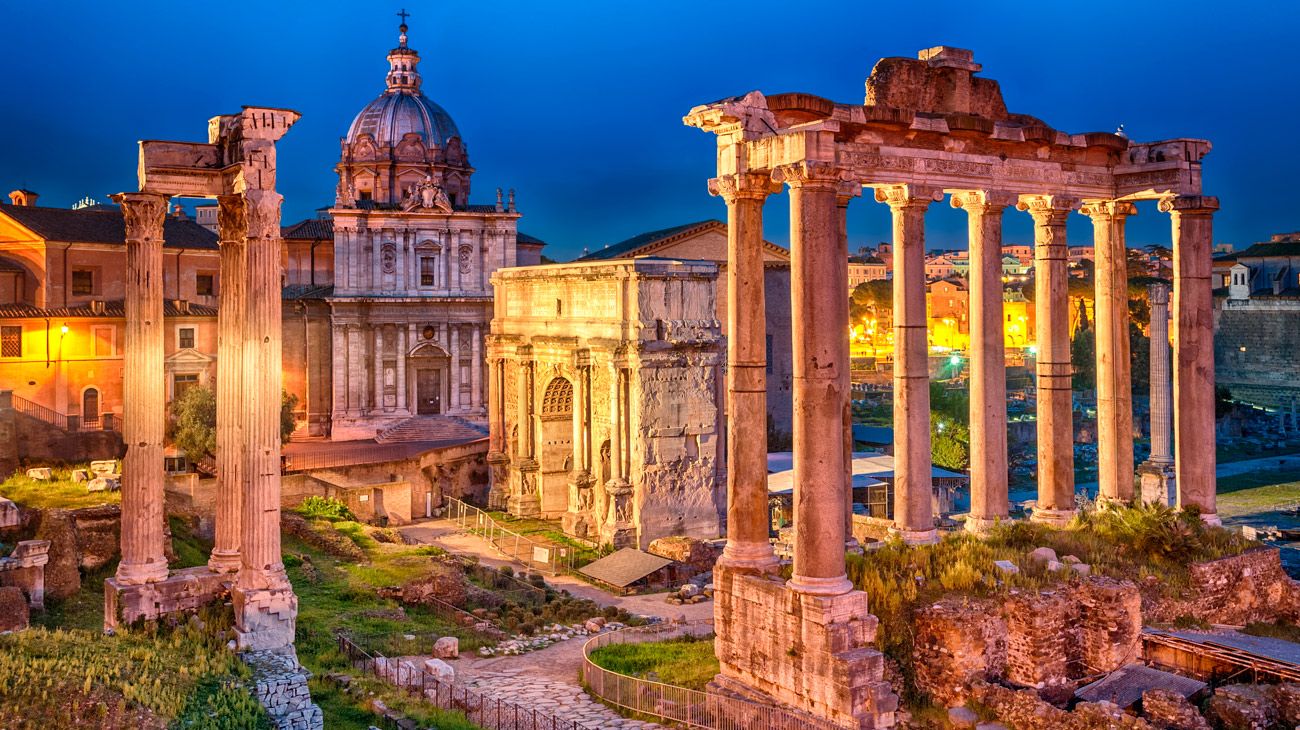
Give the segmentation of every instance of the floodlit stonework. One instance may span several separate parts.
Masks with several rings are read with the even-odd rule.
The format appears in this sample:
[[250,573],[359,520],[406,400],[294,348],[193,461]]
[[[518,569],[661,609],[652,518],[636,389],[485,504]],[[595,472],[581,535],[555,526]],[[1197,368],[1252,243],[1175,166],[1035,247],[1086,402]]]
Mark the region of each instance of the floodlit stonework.
[[[1005,447],[991,434],[1005,423],[1004,396],[990,380],[1002,379],[1000,324],[1000,259],[1000,220],[1011,205],[1033,217],[1035,235],[1039,496],[1033,519],[1059,525],[1074,516],[1066,224],[1071,211],[1093,218],[1098,258],[1099,367],[1102,493],[1119,501],[1133,498],[1133,448],[1128,386],[1127,320],[1124,308],[1123,227],[1134,201],[1153,200],[1172,215],[1174,259],[1174,424],[1178,503],[1198,508],[1207,522],[1215,523],[1214,399],[1210,270],[1211,222],[1218,200],[1201,195],[1201,160],[1211,147],[1205,140],[1178,139],[1142,144],[1113,133],[1066,134],[1033,117],[1008,112],[997,82],[974,75],[981,69],[970,51],[942,46],[922,50],[916,58],[884,58],[867,78],[864,104],[840,104],[802,92],[765,96],[757,91],[693,108],[684,123],[717,135],[717,176],[709,186],[727,202],[729,226],[729,399],[765,390],[763,374],[746,343],[763,341],[762,317],[735,319],[763,299],[761,277],[744,275],[761,239],[763,198],[782,184],[790,190],[794,352],[795,541],[793,578],[783,585],[775,578],[766,529],[765,453],[729,448],[727,550],[719,562],[716,599],[717,648],[723,684],[740,684],[828,718],[870,728],[891,726],[896,700],[875,688],[882,678],[865,597],[845,577],[844,548],[849,505],[845,437],[848,419],[845,210],[865,187],[893,214],[895,530],[909,544],[937,539],[932,508],[925,300],[924,214],[929,205],[948,196],[971,216],[972,370],[972,444],[984,457],[972,459],[972,530],[1007,518]],[[754,441],[762,425],[734,404],[731,435]]]
[[673,535],[710,538],[720,535],[722,504],[719,450],[722,341],[715,316],[714,283],[718,269],[709,262],[640,258],[501,270],[494,274],[495,312],[488,346],[491,504],[517,515],[561,519],[567,533],[604,544],[645,548],[657,538]]

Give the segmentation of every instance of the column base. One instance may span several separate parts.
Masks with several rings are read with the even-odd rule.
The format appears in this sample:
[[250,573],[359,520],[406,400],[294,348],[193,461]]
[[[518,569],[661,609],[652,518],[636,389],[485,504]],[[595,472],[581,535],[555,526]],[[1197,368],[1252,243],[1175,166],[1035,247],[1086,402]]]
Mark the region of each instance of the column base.
[[795,574],[787,583],[788,588],[796,593],[813,596],[836,596],[848,593],[853,590],[853,585],[846,575],[831,577],[822,577],[802,576]]
[[1044,509],[1034,508],[1030,520],[1034,522],[1045,524],[1056,527],[1063,527],[1069,524],[1077,514],[1077,510],[1073,509],[1062,510]]
[[627,547],[637,547],[637,529],[629,523],[616,523],[607,526],[600,531],[600,544],[607,544],[616,549]]
[[724,547],[722,554],[714,565],[741,571],[765,573],[777,573],[781,562],[774,553],[770,543],[738,543],[729,540]]
[[904,544],[911,546],[927,545],[937,543],[939,538],[937,529],[933,528],[926,530],[913,530],[891,527],[888,534],[900,538]]
[[1222,521],[1217,513],[1201,513],[1200,518],[1206,525],[1217,527],[1222,527]]
[[512,515],[519,517],[535,517],[541,514],[541,506],[538,488],[538,481],[540,465],[534,460],[526,459],[519,462],[517,469],[513,475],[509,498],[507,500],[507,511]]
[[239,651],[270,651],[292,646],[295,638],[297,605],[297,598],[291,587],[275,588],[236,588],[230,592],[234,609],[236,644]]
[[1145,462],[1138,467],[1138,480],[1139,498],[1143,504],[1161,504],[1172,507],[1176,499],[1176,484],[1174,465],[1149,462]]
[[964,523],[964,530],[969,533],[979,536],[985,536],[993,529],[1000,524],[1008,524],[1014,521],[1009,516],[989,517],[977,517],[972,515],[967,517]]
[[165,558],[160,557],[159,559],[145,563],[128,564],[124,562],[120,563],[113,579],[118,585],[139,585],[164,581],[169,577],[169,569]]
[[503,452],[490,452],[486,458],[489,470],[490,486],[488,497],[488,504],[490,510],[504,510],[508,509],[509,487],[507,468],[510,460]]
[[121,627],[130,626],[138,622],[153,621],[172,614],[195,611],[213,602],[226,599],[231,587],[231,576],[212,572],[207,566],[175,570],[165,580],[139,584],[123,583],[116,577],[105,580],[104,603],[104,631],[109,634]]
[[220,573],[225,574],[237,572],[241,566],[241,559],[239,551],[225,551],[213,549],[207,564],[208,568],[215,573]]

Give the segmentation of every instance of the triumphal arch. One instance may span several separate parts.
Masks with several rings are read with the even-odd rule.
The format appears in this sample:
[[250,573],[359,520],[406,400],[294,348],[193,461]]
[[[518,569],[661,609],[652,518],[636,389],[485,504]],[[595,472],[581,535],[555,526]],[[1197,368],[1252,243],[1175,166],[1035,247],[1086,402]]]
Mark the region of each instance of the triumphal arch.
[[[1124,225],[1139,201],[1153,201],[1172,218],[1174,262],[1174,422],[1178,503],[1199,509],[1205,521],[1216,523],[1211,285],[1211,222],[1218,200],[1201,194],[1201,160],[1211,147],[1205,140],[1181,139],[1139,144],[1118,133],[1065,133],[1032,116],[1008,112],[997,81],[975,76],[980,69],[969,50],[935,46],[911,58],[882,58],[867,79],[864,104],[840,104],[803,92],[766,96],[758,91],[693,108],[684,122],[717,135],[717,173],[709,190],[726,201],[729,222],[727,390],[733,406],[728,448],[728,543],[715,575],[717,643],[723,689],[766,694],[824,717],[866,728],[890,726],[897,701],[881,678],[882,656],[869,647],[876,628],[864,595],[846,578],[845,547],[849,517],[848,471],[847,206],[867,188],[893,212],[894,328],[895,531],[910,544],[936,540],[932,509],[924,263],[926,209],[945,198],[969,215],[971,355],[972,530],[981,530],[1008,515],[1005,392],[1000,255],[1002,218],[1008,207],[1030,214],[1035,224],[1039,493],[1034,519],[1060,525],[1073,515],[1074,499],[1067,281],[1066,221],[1073,212],[1089,216],[1095,230],[1099,468],[1102,497],[1121,501],[1133,498],[1133,437],[1130,398]],[[792,261],[791,304],[794,327],[795,547],[792,579],[780,580],[768,538],[766,463],[762,442],[765,386],[761,208],[767,195],[789,188]]]
[[[280,533],[281,289],[281,195],[276,192],[276,143],[300,117],[296,111],[246,106],[240,113],[214,117],[209,121],[207,143],[144,141],[139,144],[139,191],[113,196],[123,210],[127,253],[123,429],[127,445],[122,480],[121,563],[105,590],[105,629],[196,607],[229,593],[234,608],[237,642],[241,650],[292,650],[298,604],[282,563]],[[165,417],[162,231],[170,197],[217,198],[220,251],[216,451],[218,479],[214,546],[208,566],[170,571],[165,557],[163,444]]]

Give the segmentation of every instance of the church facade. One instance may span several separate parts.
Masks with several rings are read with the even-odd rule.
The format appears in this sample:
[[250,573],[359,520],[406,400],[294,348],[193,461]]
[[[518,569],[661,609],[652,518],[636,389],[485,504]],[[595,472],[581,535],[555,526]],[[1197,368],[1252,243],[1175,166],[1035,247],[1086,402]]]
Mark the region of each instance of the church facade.
[[[325,221],[305,221],[286,229],[286,324],[297,311],[303,319],[301,342],[286,341],[286,379],[303,403],[298,415],[309,433],[341,441],[382,437],[386,431],[418,416],[456,416],[482,424],[486,419],[485,341],[492,310],[491,276],[497,269],[539,263],[542,242],[518,234],[513,191],[507,196],[498,190],[493,204],[470,203],[472,169],[464,140],[449,114],[423,94],[418,52],[408,46],[404,24],[398,46],[388,53],[389,68],[383,93],[359,111],[342,140],[336,197]],[[332,263],[332,271],[321,272],[323,259]],[[328,327],[320,328],[320,317],[328,316]]]

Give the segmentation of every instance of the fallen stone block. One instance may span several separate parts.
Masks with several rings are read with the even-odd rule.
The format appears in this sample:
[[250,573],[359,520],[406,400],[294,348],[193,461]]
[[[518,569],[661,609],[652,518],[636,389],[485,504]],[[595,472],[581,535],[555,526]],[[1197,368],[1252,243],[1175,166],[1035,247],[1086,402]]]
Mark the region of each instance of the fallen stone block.
[[87,492],[93,492],[119,491],[120,487],[120,482],[114,478],[101,476],[90,480],[87,484]]
[[1082,563],[1072,563],[1069,567],[1081,576],[1087,576],[1091,575],[1091,569],[1090,565]]
[[1019,567],[1014,562],[1006,560],[998,560],[994,562],[995,567],[1001,571],[1010,574],[1016,574],[1020,572]]
[[18,507],[13,501],[6,498],[0,497],[0,528],[5,528],[20,526],[22,521],[20,511]]
[[458,641],[457,637],[448,636],[439,638],[434,644],[433,653],[434,657],[441,659],[453,658],[457,658],[459,654]]
[[28,478],[36,480],[47,481],[52,479],[52,470],[48,467],[43,467],[39,468],[27,469],[26,475]]
[[84,469],[76,469],[72,471],[71,476],[72,481],[76,483],[81,483],[89,481],[92,477],[89,471]]
[[111,475],[117,473],[117,460],[96,460],[90,462],[89,469],[91,473],[97,476]]
[[963,706],[949,708],[947,713],[948,717],[948,721],[952,728],[959,730],[968,730],[977,726],[978,722],[978,717],[976,713],[968,708]]
[[1047,569],[1052,572],[1059,571],[1065,569],[1066,565],[1064,563],[1054,560],[1049,560],[1046,564]]
[[0,633],[26,630],[29,625],[29,612],[28,601],[22,590],[15,586],[0,587]]
[[454,683],[455,679],[455,669],[441,659],[434,658],[424,661],[424,670],[440,682],[450,685]]
[[1067,564],[1078,564],[1082,562],[1079,558],[1073,555],[1067,555],[1060,558],[1060,561]]
[[700,594],[700,587],[691,583],[686,583],[678,591],[681,597],[689,599]]
[[1037,563],[1045,563],[1056,562],[1058,559],[1054,550],[1047,547],[1039,547],[1029,553],[1027,557],[1030,562]]

